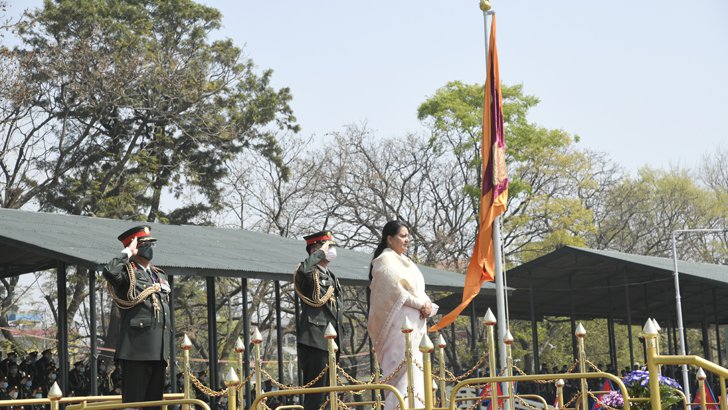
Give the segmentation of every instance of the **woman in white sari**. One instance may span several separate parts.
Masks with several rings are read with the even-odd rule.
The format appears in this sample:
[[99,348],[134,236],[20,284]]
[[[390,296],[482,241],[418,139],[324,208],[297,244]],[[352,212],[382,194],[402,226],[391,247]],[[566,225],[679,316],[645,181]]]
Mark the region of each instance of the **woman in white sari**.
[[[390,221],[384,227],[381,240],[374,254],[370,270],[370,285],[368,290],[369,304],[368,331],[378,358],[384,378],[391,375],[405,357],[405,340],[401,330],[405,318],[409,318],[414,328],[410,336],[413,348],[412,352],[414,360],[422,364],[422,355],[418,348],[421,338],[427,331],[427,318],[435,314],[438,306],[433,304],[425,292],[425,284],[424,279],[416,264],[405,255],[409,242],[409,231],[407,225],[400,221]],[[393,378],[389,381],[403,396],[407,396],[407,368],[403,366]],[[415,404],[424,398],[424,388],[423,375],[417,366],[413,366],[414,380]],[[390,393],[385,393],[385,410],[394,409],[399,404]]]

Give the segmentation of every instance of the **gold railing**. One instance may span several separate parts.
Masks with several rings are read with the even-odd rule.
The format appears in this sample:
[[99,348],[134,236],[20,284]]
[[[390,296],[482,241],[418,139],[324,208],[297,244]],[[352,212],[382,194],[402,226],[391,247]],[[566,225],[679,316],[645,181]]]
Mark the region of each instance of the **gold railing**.
[[[577,328],[578,358],[566,373],[527,375],[513,365],[510,346],[514,339],[508,331],[505,338],[507,367],[498,372],[495,366],[494,316],[489,308],[485,320],[488,350],[472,369],[457,377],[444,368],[444,340],[440,336],[435,347],[426,333],[417,347],[422,354],[422,364],[413,357],[412,325],[407,320],[402,327],[402,333],[405,338],[405,357],[392,374],[382,377],[377,366],[369,380],[358,380],[348,374],[336,362],[336,332],[330,324],[325,333],[328,345],[328,364],[317,378],[302,386],[286,386],[275,380],[262,367],[261,348],[262,338],[257,328],[253,331],[254,358],[249,375],[241,381],[232,366],[224,377],[225,390],[215,391],[195,379],[190,369],[189,351],[192,345],[186,335],[182,344],[184,355],[184,393],[164,395],[165,400],[122,404],[120,395],[109,396],[63,397],[57,383],[52,387],[48,398],[11,400],[0,401],[0,406],[49,406],[51,410],[58,410],[60,404],[66,404],[67,410],[102,410],[133,407],[149,407],[179,405],[185,410],[190,410],[192,405],[209,410],[209,406],[202,401],[192,398],[192,381],[202,392],[211,396],[228,396],[227,409],[231,410],[244,409],[243,385],[256,376],[256,396],[250,409],[270,410],[266,402],[269,398],[295,395],[324,394],[328,396],[326,403],[331,410],[348,409],[355,406],[379,410],[382,404],[380,391],[388,391],[398,403],[400,409],[455,410],[460,402],[473,401],[472,409],[488,398],[494,404],[493,408],[514,410],[516,401],[520,399],[526,407],[536,409],[526,399],[536,401],[544,408],[551,408],[543,397],[533,394],[516,394],[513,387],[515,382],[554,382],[557,393],[557,409],[577,408],[586,409],[590,397],[605,408],[610,409],[595,396],[606,392],[588,390],[587,379],[609,379],[623,398],[623,409],[628,410],[636,403],[649,403],[652,410],[661,409],[660,384],[661,365],[689,365],[698,368],[697,380],[700,391],[705,391],[705,370],[719,377],[721,399],[716,403],[706,403],[706,395],[702,394],[699,403],[690,403],[683,391],[675,389],[673,393],[681,398],[683,409],[687,410],[690,405],[719,405],[722,410],[728,410],[728,401],[726,397],[727,369],[695,355],[661,355],[657,343],[658,334],[656,323],[650,318],[643,329],[645,340],[650,393],[648,397],[630,397],[628,388],[619,377],[601,370],[587,360],[584,346],[586,331],[580,323]],[[374,400],[345,403],[339,395],[344,392],[361,394],[365,391],[374,391]],[[579,380],[579,391],[565,404],[563,395],[564,380]],[[407,388],[406,395],[387,383],[402,370],[406,371]],[[476,397],[457,398],[457,393],[470,386],[487,387],[489,393]],[[414,370],[416,365],[422,372],[424,392],[414,392]],[[239,339],[235,349],[238,354],[237,368],[242,376],[245,348]],[[261,388],[264,375],[279,387],[279,391],[263,392]],[[486,368],[486,357],[492,377],[468,377],[476,370]],[[438,371],[433,374],[431,357],[436,347],[440,363]],[[328,387],[311,387],[316,381],[328,375]],[[283,405],[275,407],[282,410],[303,408],[301,405]],[[447,395],[445,382],[456,383]],[[435,403],[435,391],[439,389],[439,403]],[[415,405],[415,398],[421,403],[422,407]],[[503,386],[502,393],[498,393],[499,384]],[[587,364],[591,365],[592,371],[588,371]],[[521,374],[514,375],[514,369]]]
[[189,399],[181,398],[183,399],[160,400],[156,401],[134,402],[130,402],[124,403],[115,401],[109,402],[104,401],[90,404],[84,402],[67,406],[65,410],[106,410],[132,408],[157,407],[162,407],[174,405],[193,405],[198,406],[203,410],[210,410],[209,405],[202,401],[197,399]]

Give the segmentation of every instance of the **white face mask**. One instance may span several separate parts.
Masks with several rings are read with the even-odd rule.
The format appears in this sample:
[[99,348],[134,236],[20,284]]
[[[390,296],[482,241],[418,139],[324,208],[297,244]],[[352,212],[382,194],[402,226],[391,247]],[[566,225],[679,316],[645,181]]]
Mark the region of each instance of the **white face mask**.
[[337,252],[335,247],[329,247],[326,253],[326,260],[329,260],[327,261],[332,262],[337,256]]
[[18,392],[14,391],[14,392],[9,393],[10,398],[12,399],[16,399],[18,396]]

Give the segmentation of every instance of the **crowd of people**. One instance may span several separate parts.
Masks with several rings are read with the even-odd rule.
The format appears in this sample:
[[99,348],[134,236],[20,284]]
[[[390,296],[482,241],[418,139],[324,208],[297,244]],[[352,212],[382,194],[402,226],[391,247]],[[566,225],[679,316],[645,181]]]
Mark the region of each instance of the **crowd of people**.
[[[41,398],[45,398],[53,384],[57,381],[59,371],[51,349],[46,349],[39,354],[35,351],[30,352],[26,355],[21,355],[17,352],[13,351],[0,361],[0,400]],[[75,361],[73,369],[68,373],[68,390],[63,393],[65,397],[74,397],[91,395],[91,370],[86,360]],[[98,395],[107,395],[120,394],[120,370],[118,366],[110,372],[105,359],[101,358],[97,362],[97,387]]]
[[57,369],[50,350],[44,350],[40,354],[36,351],[29,352],[26,356],[14,351],[8,353],[6,357],[0,361],[0,400],[23,398],[30,398],[45,397],[49,388],[57,378]]

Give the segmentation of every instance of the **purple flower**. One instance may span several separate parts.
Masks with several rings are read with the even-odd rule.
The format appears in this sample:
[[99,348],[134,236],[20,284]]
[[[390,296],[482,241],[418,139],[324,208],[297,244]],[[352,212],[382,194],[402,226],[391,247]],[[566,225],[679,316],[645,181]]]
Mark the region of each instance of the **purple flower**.
[[623,398],[620,391],[611,391],[601,397],[600,401],[604,404],[610,407],[617,408],[623,408],[624,404]]

